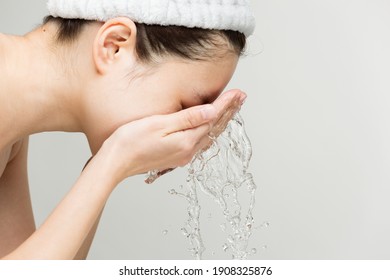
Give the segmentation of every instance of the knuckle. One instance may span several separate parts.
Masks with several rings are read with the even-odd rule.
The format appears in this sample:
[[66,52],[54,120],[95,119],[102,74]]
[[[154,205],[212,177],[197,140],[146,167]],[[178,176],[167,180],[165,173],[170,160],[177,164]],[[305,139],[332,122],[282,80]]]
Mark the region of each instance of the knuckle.
[[186,126],[189,127],[196,127],[197,120],[197,116],[194,112],[193,110],[189,110],[186,114],[184,120]]

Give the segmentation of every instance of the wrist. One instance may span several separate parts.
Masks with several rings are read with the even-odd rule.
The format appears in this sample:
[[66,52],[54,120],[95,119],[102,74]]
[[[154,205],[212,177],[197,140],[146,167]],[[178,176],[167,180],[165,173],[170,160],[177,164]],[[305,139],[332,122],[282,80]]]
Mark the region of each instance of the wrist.
[[112,180],[115,184],[115,186],[122,182],[122,181],[128,177],[135,175],[130,171],[134,169],[130,167],[132,160],[127,158],[125,164],[122,159],[123,157],[123,153],[119,147],[110,141],[105,141],[102,146],[94,158],[98,162],[99,168],[103,170],[104,174]]
[[88,177],[92,177],[94,181],[98,182],[109,192],[113,191],[119,183],[123,180],[113,162],[111,158],[109,153],[103,152],[103,150],[99,150],[97,154],[88,161],[82,172],[82,175]]

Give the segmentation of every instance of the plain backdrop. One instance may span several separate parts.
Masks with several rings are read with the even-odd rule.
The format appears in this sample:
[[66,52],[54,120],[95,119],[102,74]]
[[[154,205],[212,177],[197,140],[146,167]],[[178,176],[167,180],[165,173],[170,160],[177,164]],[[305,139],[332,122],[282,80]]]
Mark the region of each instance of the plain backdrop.
[[[249,97],[242,111],[254,151],[251,168],[258,186],[255,214],[256,228],[249,245],[259,251],[249,259],[388,259],[390,255],[390,189],[390,136],[388,124],[390,117],[390,32],[390,2],[385,0],[253,0],[253,8],[257,21],[257,30],[251,38],[247,56],[241,62],[228,88],[240,88],[247,92]],[[152,185],[144,185],[142,176],[126,180],[114,192],[107,205],[89,257],[91,259],[192,259],[187,241],[179,232],[186,219],[186,202],[168,194],[168,190],[183,183],[184,170],[165,176]],[[36,222],[38,227],[69,190],[79,175],[84,164],[89,157],[89,148],[82,134],[47,133],[32,136],[29,155],[30,186]],[[37,26],[46,14],[45,0],[0,0],[0,32],[22,35]],[[229,259],[231,254],[222,252],[224,236],[216,225],[220,222],[203,219],[202,228],[207,248],[205,259]],[[218,210],[206,199],[202,215],[218,218]],[[271,225],[266,229],[259,226],[267,221]]]

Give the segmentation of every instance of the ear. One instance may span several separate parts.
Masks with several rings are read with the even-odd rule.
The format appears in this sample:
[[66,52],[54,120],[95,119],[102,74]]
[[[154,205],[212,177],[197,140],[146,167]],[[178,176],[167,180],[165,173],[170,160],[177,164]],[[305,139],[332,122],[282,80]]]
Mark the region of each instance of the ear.
[[136,43],[136,37],[137,29],[135,23],[127,17],[118,17],[107,21],[99,30],[96,36],[93,46],[93,57],[97,71],[101,74],[106,74],[112,66],[121,63],[126,62],[126,64],[130,64],[134,58]]

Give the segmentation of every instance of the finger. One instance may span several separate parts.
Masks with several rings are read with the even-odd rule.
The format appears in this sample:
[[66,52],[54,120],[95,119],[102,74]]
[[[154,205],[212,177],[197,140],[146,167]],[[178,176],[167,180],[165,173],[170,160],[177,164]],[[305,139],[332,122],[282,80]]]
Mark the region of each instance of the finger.
[[213,105],[215,106],[217,110],[222,107],[226,106],[228,103],[237,101],[241,103],[242,104],[245,100],[247,96],[243,91],[236,89],[232,90],[230,90],[220,95],[216,101],[214,101]]
[[240,105],[232,105],[230,106],[223,111],[226,112],[222,114],[214,124],[210,133],[212,136],[217,138],[226,128],[229,123],[235,115],[240,109]]
[[205,136],[207,137],[203,137],[198,143],[195,150],[203,152],[207,150],[211,147],[214,142],[209,136]]
[[212,105],[204,105],[202,106],[198,106],[194,107],[171,114],[166,116],[167,124],[168,124],[167,129],[167,134],[190,129],[196,128],[203,125],[214,121],[217,116],[217,112],[216,108]]
[[158,171],[157,175],[155,176],[150,176],[144,180],[145,183],[150,184],[154,183],[157,179],[166,174],[170,172],[171,172],[177,168],[167,168],[169,169],[165,169],[161,171]]
[[[213,119],[214,127],[207,124],[203,124],[195,128],[184,130],[186,131],[181,130],[175,131],[181,133],[170,134],[173,136],[172,141],[188,141],[192,143],[199,143],[203,137],[209,139],[209,132],[214,131],[212,136],[217,137],[226,127],[228,123],[232,118],[239,108],[242,100],[242,95],[246,96],[243,92],[236,90],[227,92],[220,96],[218,100],[214,102],[213,107],[218,109],[217,113],[217,117]],[[192,111],[191,109],[197,109],[207,107],[212,105],[205,105],[191,108],[168,116],[173,117],[171,116],[178,115],[181,113]]]
[[[184,161],[181,162],[180,166],[183,166],[188,163],[199,150],[200,148],[204,147],[205,143],[203,139],[207,138],[210,131],[210,125],[205,124],[196,128],[188,130],[181,131],[168,135],[165,139],[175,146],[180,156]],[[185,164],[182,163],[185,162]]]
[[201,141],[202,138],[207,137],[210,132],[212,128],[208,123],[202,125],[195,128],[184,130],[179,131],[175,133],[173,133],[168,136],[173,143],[180,143],[183,141],[194,144],[194,146]]
[[226,115],[226,113],[232,111],[236,111],[239,109],[246,97],[246,94],[238,90],[233,90],[225,93],[218,98],[213,104],[217,110],[218,114],[217,118],[215,119],[214,124],[218,122],[222,117]]
[[213,105],[217,108],[218,114],[217,118],[213,121],[213,127],[211,133],[212,136],[217,137],[225,130],[228,124],[234,116],[240,109],[242,104],[246,97],[246,94],[240,91],[236,90],[235,91],[231,91],[224,94],[224,96],[221,96],[221,99],[217,100]]

